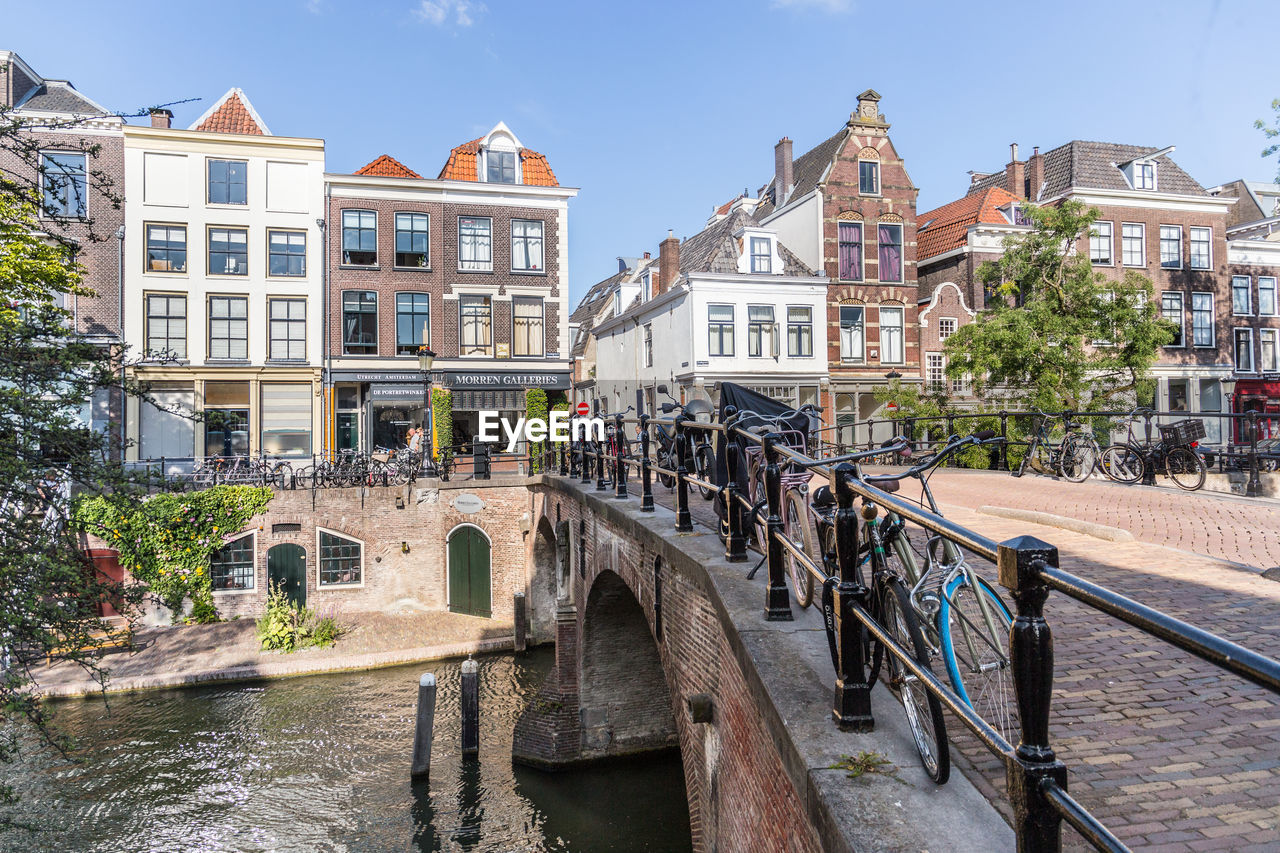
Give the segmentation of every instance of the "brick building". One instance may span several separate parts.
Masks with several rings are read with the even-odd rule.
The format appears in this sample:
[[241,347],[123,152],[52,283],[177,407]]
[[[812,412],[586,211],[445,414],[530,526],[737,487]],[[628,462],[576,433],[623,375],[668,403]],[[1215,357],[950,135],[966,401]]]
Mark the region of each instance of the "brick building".
[[[889,123],[879,109],[880,95],[872,89],[859,94],[857,106],[842,129],[793,160],[791,140],[784,137],[775,147],[775,175],[761,190],[754,218],[768,228],[810,268],[826,272],[829,281],[826,326],[829,383],[821,390],[828,424],[862,421],[875,416],[881,406],[873,394],[898,376],[905,382],[920,382],[920,353],[917,329],[916,199],[918,194],[889,135]],[[865,441],[866,436],[845,436]]]
[[427,179],[387,154],[351,174],[328,173],[327,232],[328,286],[326,447],[341,450],[399,446],[409,426],[423,424],[424,377],[418,366],[418,347],[429,346],[436,354],[432,381],[454,391],[454,439],[465,439],[477,433],[479,409],[523,414],[527,388],[569,389],[567,203],[578,191],[560,186],[544,155],[524,147],[502,122],[484,136],[454,148],[436,179]]

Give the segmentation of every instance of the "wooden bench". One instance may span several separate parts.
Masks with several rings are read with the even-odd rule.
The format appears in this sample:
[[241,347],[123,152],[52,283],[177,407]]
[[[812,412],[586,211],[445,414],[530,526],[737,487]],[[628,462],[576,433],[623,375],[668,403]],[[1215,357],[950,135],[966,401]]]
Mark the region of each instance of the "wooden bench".
[[[102,620],[93,620],[107,623],[105,630],[100,628],[90,632],[83,647],[84,650],[96,650],[100,651],[114,648],[131,647],[133,640],[133,626],[121,617],[108,617]],[[51,664],[54,658],[75,650],[75,646],[67,642],[63,643],[52,648],[48,653],[46,663]]]

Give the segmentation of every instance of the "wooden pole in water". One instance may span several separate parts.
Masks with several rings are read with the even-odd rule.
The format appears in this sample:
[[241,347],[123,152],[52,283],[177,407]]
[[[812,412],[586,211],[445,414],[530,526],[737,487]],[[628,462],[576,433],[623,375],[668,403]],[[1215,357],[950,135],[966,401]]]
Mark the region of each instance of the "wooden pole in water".
[[521,653],[526,651],[527,643],[528,617],[526,606],[526,597],[524,593],[519,591],[514,593],[514,603],[513,607],[514,619],[514,652]]
[[462,754],[464,758],[477,758],[479,747],[479,710],[478,665],[473,659],[469,658],[461,664],[461,740]]
[[413,755],[411,767],[411,777],[417,779],[426,779],[429,775],[432,745],[437,686],[435,674],[425,672],[420,679]]

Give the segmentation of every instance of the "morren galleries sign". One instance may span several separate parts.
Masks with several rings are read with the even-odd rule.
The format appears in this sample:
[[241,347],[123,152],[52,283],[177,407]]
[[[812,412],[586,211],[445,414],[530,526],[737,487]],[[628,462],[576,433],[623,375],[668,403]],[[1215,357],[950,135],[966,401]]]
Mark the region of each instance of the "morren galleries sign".
[[[570,374],[566,371],[432,371],[431,380],[435,386],[451,389],[509,389],[513,390],[539,388],[550,390],[564,390],[571,387]],[[353,382],[377,384],[418,384],[421,388],[422,372],[412,371],[333,370],[330,375],[333,382]]]

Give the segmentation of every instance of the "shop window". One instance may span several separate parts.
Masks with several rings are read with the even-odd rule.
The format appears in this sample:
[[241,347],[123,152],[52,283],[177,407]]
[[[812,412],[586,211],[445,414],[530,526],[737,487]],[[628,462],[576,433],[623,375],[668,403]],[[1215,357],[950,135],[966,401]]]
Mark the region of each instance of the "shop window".
[[213,553],[210,558],[210,579],[213,591],[238,590],[252,590],[255,585],[255,535],[249,534],[232,541]]
[[310,383],[262,383],[261,388],[261,448],[264,453],[271,456],[306,456],[311,454],[312,390]]

